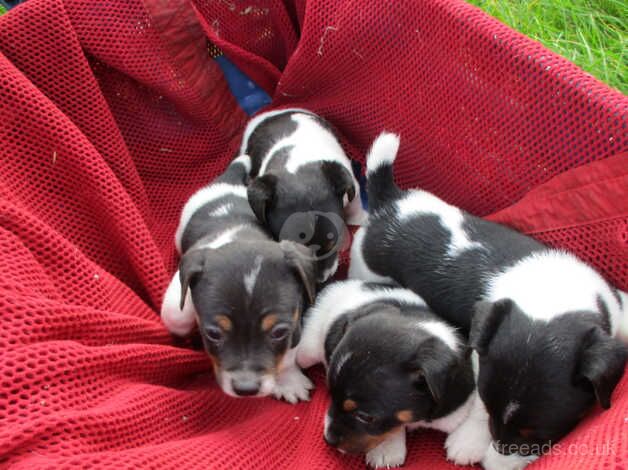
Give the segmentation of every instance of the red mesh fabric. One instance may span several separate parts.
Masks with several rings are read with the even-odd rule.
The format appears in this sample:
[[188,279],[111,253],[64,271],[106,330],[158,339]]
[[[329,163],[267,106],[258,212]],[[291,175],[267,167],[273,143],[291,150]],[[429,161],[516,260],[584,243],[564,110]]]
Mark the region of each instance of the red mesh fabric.
[[[216,387],[206,355],[171,340],[157,317],[161,297],[176,262],[172,239],[181,207],[190,194],[223,169],[235,149],[246,118],[232,96],[212,55],[218,48],[274,97],[274,106],[305,106],[329,118],[341,133],[351,155],[361,160],[368,144],[382,128],[402,133],[402,147],[397,167],[400,184],[426,188],[481,216],[500,210],[493,218],[514,225],[554,246],[572,249],[623,289],[627,290],[628,159],[619,153],[627,149],[628,100],[559,57],[461,1],[373,2],[314,0],[189,1],[185,0],[31,0],[0,18],[0,382],[0,466],[16,468],[363,468],[362,458],[343,456],[325,446],[320,435],[327,398],[320,369],[313,371],[318,387],[310,403],[293,406],[270,399],[236,400],[224,396]],[[595,411],[549,455],[534,465],[538,468],[626,468],[628,445],[625,434],[628,385],[626,376],[614,395],[614,408],[603,413]],[[447,468],[440,434],[419,431],[409,438],[408,468]]]

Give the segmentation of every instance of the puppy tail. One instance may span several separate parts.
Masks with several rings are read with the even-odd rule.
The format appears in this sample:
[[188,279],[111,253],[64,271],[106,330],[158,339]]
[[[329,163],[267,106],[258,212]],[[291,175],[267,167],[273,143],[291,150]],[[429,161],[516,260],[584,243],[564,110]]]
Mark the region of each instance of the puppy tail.
[[224,172],[215,182],[219,182],[237,185],[246,185],[248,182],[249,176],[251,169],[251,160],[249,156],[245,154],[240,155],[232,161]]
[[374,141],[367,155],[367,185],[369,205],[371,209],[376,210],[392,200],[399,198],[401,191],[394,181],[393,164],[397,156],[400,140],[398,135],[386,132],[382,132]]

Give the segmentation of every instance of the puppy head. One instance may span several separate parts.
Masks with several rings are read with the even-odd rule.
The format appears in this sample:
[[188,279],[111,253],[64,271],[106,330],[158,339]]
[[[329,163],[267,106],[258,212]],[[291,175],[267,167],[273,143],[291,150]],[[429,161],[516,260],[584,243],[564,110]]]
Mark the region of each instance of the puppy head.
[[328,366],[328,382],[331,398],[331,404],[327,413],[324,438],[329,444],[344,452],[364,453],[375,447],[402,426],[408,423],[431,418],[437,413],[445,399],[445,392],[452,370],[458,362],[458,355],[444,342],[422,327],[416,318],[404,317],[397,307],[383,304],[373,304],[367,308],[340,318],[331,326],[325,344]]
[[479,356],[478,390],[490,416],[489,424],[494,441],[493,446],[500,454],[526,456],[543,453],[573,428],[596,400],[604,408],[610,408],[610,395],[623,374],[626,357],[625,348],[616,340],[607,335],[593,320],[595,314],[591,312],[578,312],[562,315],[548,322],[534,321],[527,316],[510,300],[501,300],[495,303],[481,302],[477,304],[471,327],[469,343]]
[[335,162],[318,162],[305,167],[297,174],[283,173],[279,175],[271,173],[256,178],[248,187],[248,197],[250,205],[258,219],[269,228],[276,240],[290,240],[311,247],[316,256],[319,282],[323,282],[333,275],[337,267],[338,253],[348,241],[348,231],[343,220],[343,212],[344,202],[354,200],[355,190],[352,177],[347,169]]
[[265,241],[252,243],[240,242],[224,246],[219,250],[206,249],[189,251],[182,259],[180,267],[182,303],[189,287],[197,315],[197,321],[206,351],[213,360],[217,381],[225,393],[232,396],[266,396],[274,389],[276,377],[283,367],[282,360],[287,351],[298,344],[301,332],[301,314],[308,302],[312,303],[315,292],[314,268],[306,247],[288,242],[280,243]]

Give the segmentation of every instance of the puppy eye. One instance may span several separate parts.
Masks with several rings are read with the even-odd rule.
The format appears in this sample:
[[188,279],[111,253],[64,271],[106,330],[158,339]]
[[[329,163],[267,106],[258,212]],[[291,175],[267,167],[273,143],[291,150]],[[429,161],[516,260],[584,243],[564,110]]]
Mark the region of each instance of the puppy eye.
[[288,336],[290,332],[290,328],[286,325],[279,325],[274,327],[271,331],[269,336],[271,340],[277,342],[283,340]]
[[211,326],[206,329],[206,337],[211,341],[215,343],[219,343],[224,340],[224,335],[221,329],[215,326]]
[[527,439],[529,439],[533,437],[535,433],[533,428],[520,428],[519,430],[519,434],[522,438]]
[[356,411],[354,414],[355,418],[360,422],[367,425],[371,424],[376,420],[373,416],[361,411]]

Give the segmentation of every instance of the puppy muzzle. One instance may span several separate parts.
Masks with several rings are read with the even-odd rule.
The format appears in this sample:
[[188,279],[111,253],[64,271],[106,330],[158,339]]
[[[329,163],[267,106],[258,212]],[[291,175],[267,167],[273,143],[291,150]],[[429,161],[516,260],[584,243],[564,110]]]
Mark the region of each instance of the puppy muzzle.
[[263,397],[269,395],[275,386],[275,380],[272,375],[265,373],[260,373],[244,369],[246,370],[226,371],[217,371],[217,376],[219,384],[223,391],[228,395],[234,397]]

